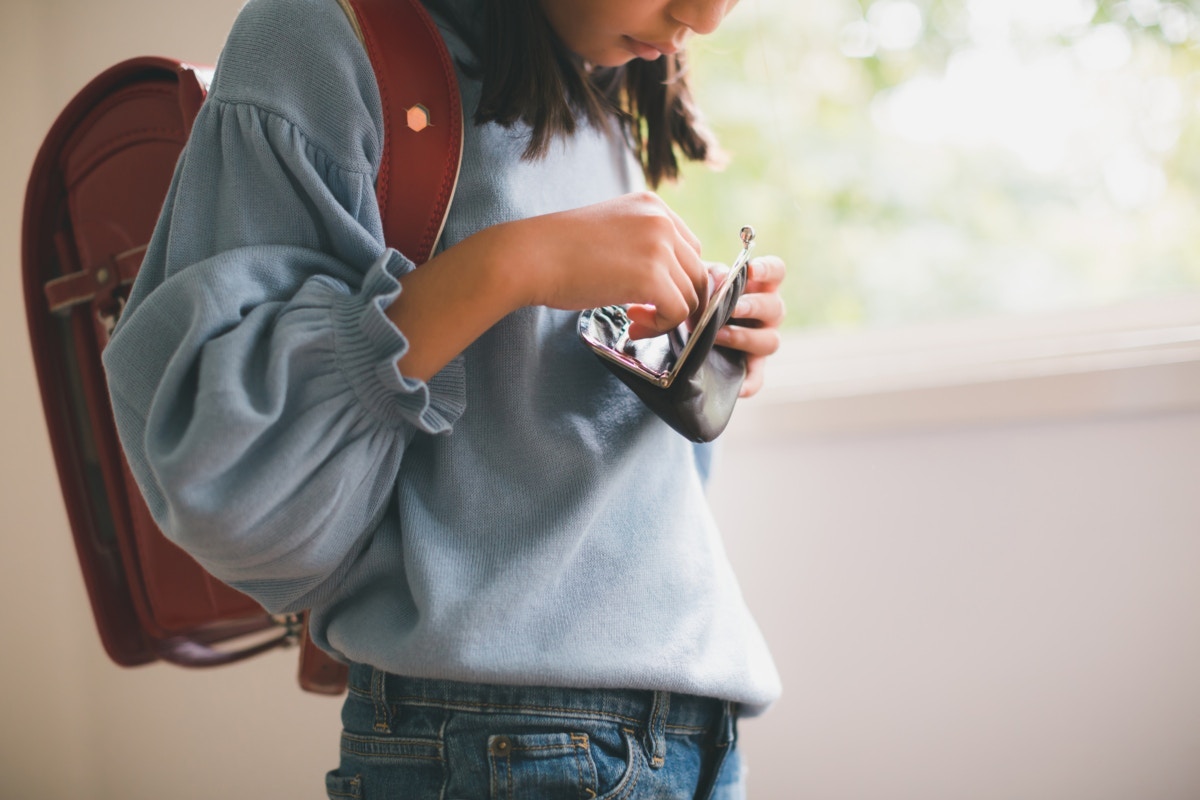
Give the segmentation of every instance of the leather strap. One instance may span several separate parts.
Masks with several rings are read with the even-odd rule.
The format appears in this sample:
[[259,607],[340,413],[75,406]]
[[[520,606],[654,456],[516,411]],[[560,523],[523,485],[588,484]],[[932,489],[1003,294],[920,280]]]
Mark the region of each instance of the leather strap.
[[314,693],[337,696],[346,691],[348,679],[348,667],[323,651],[312,642],[309,631],[308,617],[306,613],[301,633],[298,675],[298,682],[303,690]]
[[146,244],[113,256],[107,264],[93,265],[81,271],[62,276],[45,283],[45,293],[50,311],[56,313],[67,310],[76,305],[89,303],[103,295],[111,295],[118,287],[131,285],[140,267],[146,248]]
[[[463,118],[453,61],[432,19],[418,0],[338,0],[368,55],[376,76],[383,111],[384,137],[381,165],[376,180],[376,192],[386,243],[421,265],[431,257],[440,237],[457,182],[463,148]],[[310,639],[306,617],[300,645],[299,683],[305,691],[338,696],[346,690],[348,668],[319,649]]]
[[383,110],[384,146],[376,189],[386,242],[420,265],[430,258],[439,240],[458,177],[463,145],[463,115],[452,58],[434,22],[418,0],[339,0],[359,36],[375,71]]

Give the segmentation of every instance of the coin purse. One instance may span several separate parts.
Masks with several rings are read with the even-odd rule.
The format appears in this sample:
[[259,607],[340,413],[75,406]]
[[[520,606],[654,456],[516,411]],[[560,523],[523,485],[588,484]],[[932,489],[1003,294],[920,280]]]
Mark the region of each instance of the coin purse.
[[712,292],[699,319],[692,324],[686,322],[667,333],[653,338],[632,340],[628,335],[630,321],[624,306],[616,305],[585,310],[579,317],[578,333],[585,345],[661,419],[692,442],[708,442],[718,437],[726,429],[746,374],[746,356],[744,352],[715,345],[716,334],[730,319],[735,306],[745,289],[750,255],[755,239],[754,229],[746,225],[741,231],[742,250],[733,265]]

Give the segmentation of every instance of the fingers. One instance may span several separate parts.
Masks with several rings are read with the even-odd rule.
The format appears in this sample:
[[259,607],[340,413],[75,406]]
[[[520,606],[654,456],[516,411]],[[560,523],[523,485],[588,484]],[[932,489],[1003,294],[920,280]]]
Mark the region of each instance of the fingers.
[[642,285],[629,310],[633,324],[630,330],[630,338],[642,338],[663,333],[676,327],[703,306],[708,296],[709,284],[708,270],[700,256],[700,241],[678,214],[653,193],[642,193],[628,198],[639,210],[636,215],[649,225],[643,225],[640,252],[645,258],[638,280]]
[[630,304],[627,308],[627,313],[632,323],[628,335],[633,339],[652,337],[670,331],[689,318],[700,302],[697,292],[682,270],[674,269],[668,274],[660,274],[650,295],[651,302]]
[[674,250],[674,256],[681,270],[674,275],[682,293],[687,300],[691,313],[703,308],[707,301],[711,283],[709,266],[701,259],[699,242],[673,211],[667,210],[677,220],[676,225],[677,233]]
[[671,275],[688,309],[688,313],[685,317],[703,308],[709,295],[710,279],[707,267],[700,258],[698,252],[685,242],[679,239],[675,244],[674,256],[679,268],[672,270]]
[[746,398],[757,394],[765,383],[766,357],[778,351],[781,343],[779,328],[786,313],[785,303],[777,291],[786,274],[786,265],[774,255],[751,260],[746,291],[735,306],[730,320],[741,324],[728,324],[717,333],[716,344],[747,353],[747,373],[738,397]]
[[745,352],[752,356],[768,356],[778,351],[781,343],[781,337],[777,328],[752,328],[736,325],[725,325],[717,334],[714,344]]
[[705,261],[704,264],[709,274],[710,285],[714,286],[719,285],[731,269],[728,265],[718,262],[713,262]]
[[786,265],[783,260],[775,256],[764,256],[750,260],[746,293],[771,293],[777,291],[786,276]]
[[743,294],[736,304],[729,323],[717,333],[716,344],[745,352],[753,356],[769,356],[779,349],[781,340],[779,329],[786,312],[785,304],[778,293]]
[[[702,246],[701,241],[680,216],[656,195],[652,195],[673,226],[675,235],[673,244],[675,260],[682,272],[673,274],[683,295],[687,299],[691,312],[702,307],[707,298],[709,284],[708,267],[701,258]],[[690,288],[683,286],[684,279],[690,284]]]
[[[636,340],[658,336],[661,332],[656,329],[654,325],[653,309],[642,306],[629,306],[628,311],[631,321],[627,334],[630,340]],[[636,317],[641,312],[645,314],[649,322],[639,321]]]
[[745,293],[738,301],[730,318],[744,323],[751,322],[755,323],[746,327],[761,328],[778,327],[782,322],[786,314],[786,306],[781,296],[777,293]]
[[681,321],[686,318],[686,314],[678,321],[672,321],[677,316],[667,311],[661,306],[652,306],[636,303],[625,309],[625,313],[629,315],[630,322],[629,331],[629,339],[643,339],[658,336],[669,331]]
[[700,240],[691,230],[680,216],[663,201],[662,206],[668,215],[672,220],[678,233],[698,259],[702,251],[702,246]]
[[747,372],[739,393],[740,398],[750,397],[758,393],[764,385],[766,360],[764,356],[754,356],[747,359]]
[[667,209],[676,226],[670,252],[660,256],[661,269],[653,279],[652,298],[648,303],[631,305],[628,312],[633,323],[628,334],[635,339],[658,335],[673,329],[704,308],[709,294],[710,278],[708,267],[700,258],[695,238],[674,212]]

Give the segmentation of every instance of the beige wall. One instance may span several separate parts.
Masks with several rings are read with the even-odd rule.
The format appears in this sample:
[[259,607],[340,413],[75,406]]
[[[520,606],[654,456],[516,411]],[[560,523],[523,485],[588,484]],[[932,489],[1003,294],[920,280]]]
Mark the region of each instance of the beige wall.
[[88,800],[107,798],[322,798],[322,773],[336,763],[339,702],[302,694],[294,686],[294,654],[279,654],[239,668],[200,673],[166,667],[120,670],[105,659],[92,625],[57,486],[28,347],[19,270],[19,224],[25,184],[39,142],[63,104],[97,72],[131,55],[166,54],[210,64],[241,2],[231,0],[197,2],[6,0],[0,6],[0,93],[6,109],[0,131],[5,157],[0,163],[0,249],[9,268],[0,272],[0,357],[6,377],[0,384],[0,404],[5,420],[0,457],[0,493],[4,510],[0,548],[0,707],[0,797],[7,799]]
[[[1172,415],[1104,418],[873,436],[786,438],[769,443],[731,429],[713,492],[746,593],[777,655],[788,691],[774,712],[742,726],[754,798],[841,800],[1193,800],[1200,795],[1200,580],[1200,494],[1195,490],[1200,410]],[[0,164],[0,246],[10,267],[0,273],[0,408],[5,412],[0,487],[5,512],[0,560],[0,797],[63,800],[322,797],[321,774],[335,763],[338,702],[302,694],[294,686],[291,653],[202,674],[164,666],[122,671],[105,661],[92,627],[58,494],[26,342],[18,272],[18,227],[24,182],[38,143],[58,109],[94,73],[128,55],[161,52],[211,62],[239,3],[234,0],[204,2],[6,0],[0,8],[0,92],[6,111],[0,132],[7,157]]]
[[733,430],[716,481],[715,500],[732,557],[785,676],[785,697],[767,717],[743,727],[758,799],[846,800],[1192,800],[1200,796],[1200,563],[1200,412],[1157,416],[1119,417],[857,437],[746,440]]

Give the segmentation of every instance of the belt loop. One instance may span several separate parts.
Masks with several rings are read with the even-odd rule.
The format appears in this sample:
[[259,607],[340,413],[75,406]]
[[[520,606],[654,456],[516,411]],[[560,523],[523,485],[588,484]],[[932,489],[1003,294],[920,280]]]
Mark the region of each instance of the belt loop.
[[721,701],[721,714],[713,727],[713,742],[708,767],[704,772],[697,792],[695,796],[696,800],[711,800],[723,768],[737,738],[737,704],[729,701]]
[[730,701],[722,701],[722,714],[716,742],[718,746],[725,747],[734,744],[737,739],[737,704]]
[[661,691],[655,691],[646,731],[646,747],[650,760],[650,766],[655,769],[659,769],[665,764],[666,744],[666,734],[665,730],[670,704],[670,693]]
[[371,687],[371,694],[375,713],[374,730],[379,733],[391,733],[391,716],[386,693],[386,681],[387,673],[372,666]]

